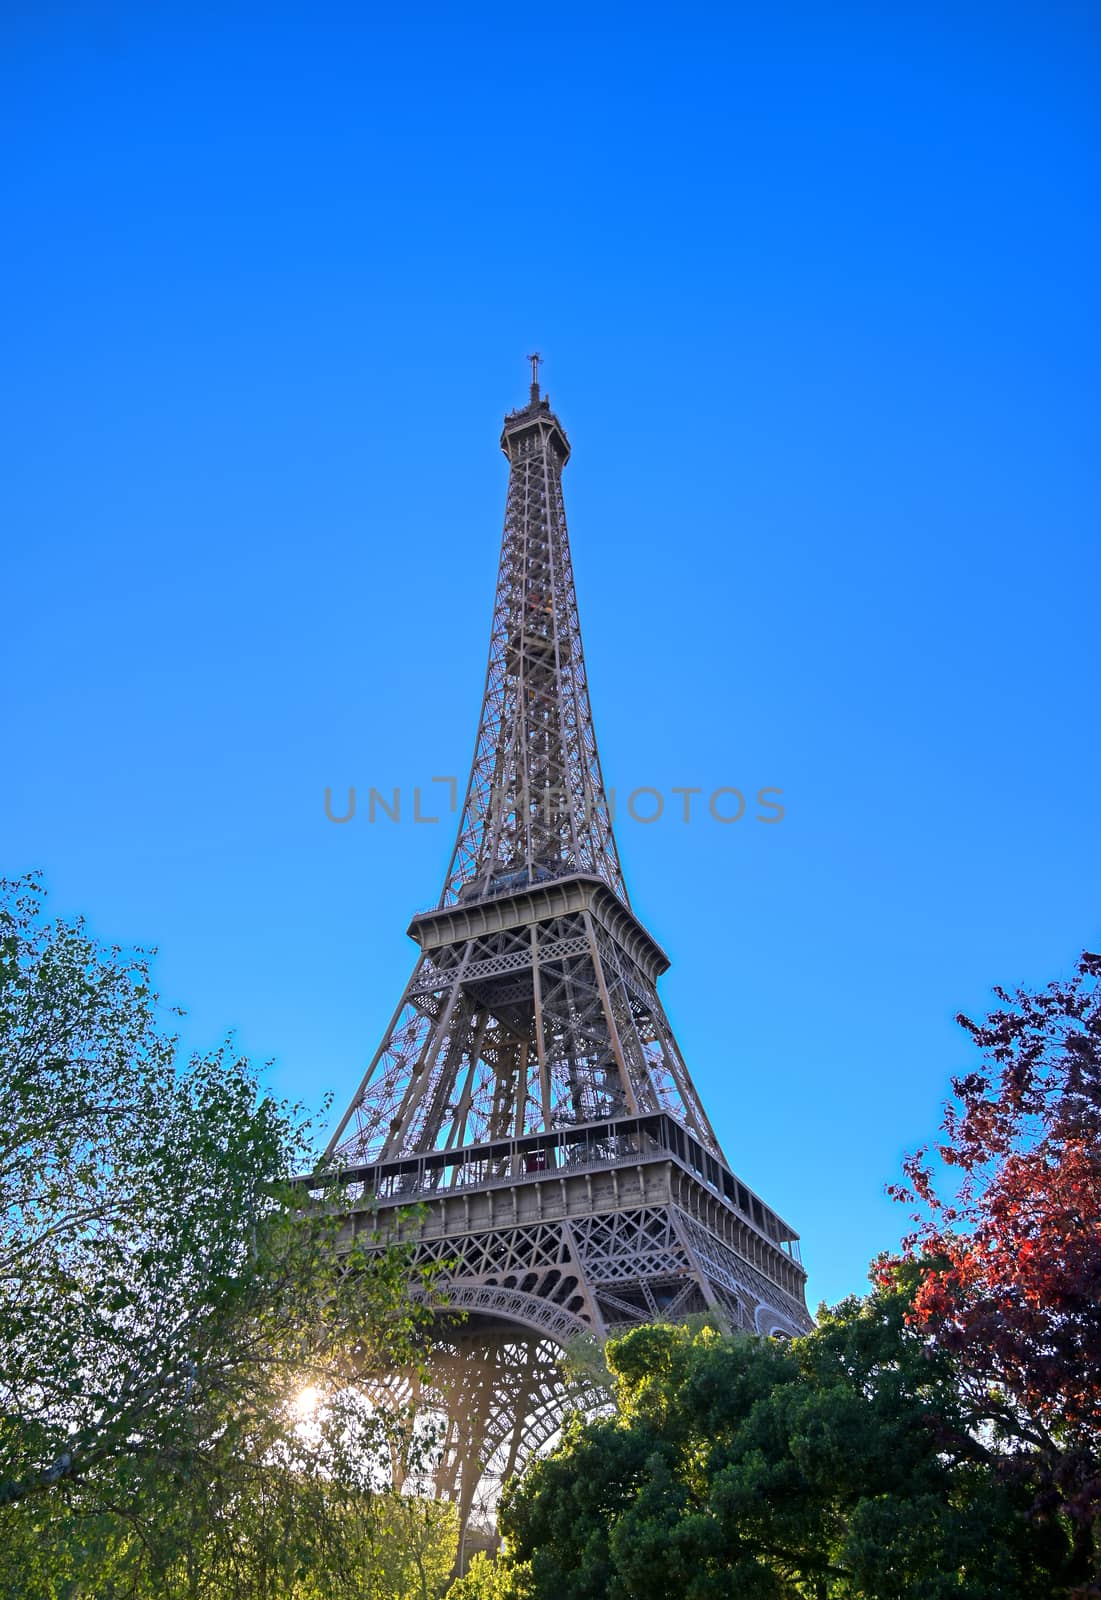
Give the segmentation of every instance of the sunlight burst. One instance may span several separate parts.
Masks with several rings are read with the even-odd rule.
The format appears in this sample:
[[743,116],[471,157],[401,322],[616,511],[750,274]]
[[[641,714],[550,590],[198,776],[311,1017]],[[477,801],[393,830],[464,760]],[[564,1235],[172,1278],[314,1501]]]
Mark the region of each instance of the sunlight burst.
[[295,1411],[300,1418],[305,1419],[312,1417],[316,1412],[322,1397],[319,1389],[313,1385],[307,1385],[297,1395],[294,1403]]

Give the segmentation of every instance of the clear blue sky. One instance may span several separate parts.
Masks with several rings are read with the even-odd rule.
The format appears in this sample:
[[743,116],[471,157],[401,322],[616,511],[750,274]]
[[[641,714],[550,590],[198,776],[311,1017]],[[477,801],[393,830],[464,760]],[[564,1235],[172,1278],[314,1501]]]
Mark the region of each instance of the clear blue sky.
[[673,957],[664,1000],[734,1167],[802,1231],[812,1301],[862,1286],[869,1256],[898,1237],[902,1216],[882,1195],[904,1152],[933,1132],[949,1075],[971,1059],[953,1013],[983,1008],[994,982],[1045,982],[1101,936],[1099,821],[1099,34],[1089,5],[595,8],[527,5],[397,8],[11,5],[0,54],[0,120],[5,150],[0,507],[4,532],[2,869],[44,868],[59,911],[85,911],[103,937],[158,943],[163,994],[189,1007],[188,1041],[211,1042],[232,1027],[281,1092],[344,1108],[412,965],[407,917],[436,898],[452,842],[452,825],[330,825],[323,787],[412,785],[467,770],[480,694],[505,486],[499,420],[526,395],[525,352],[543,350],[545,383],[575,446],[565,483],[598,733],[611,784],[782,787],[788,814],[779,826],[622,822],[618,835],[635,906]]

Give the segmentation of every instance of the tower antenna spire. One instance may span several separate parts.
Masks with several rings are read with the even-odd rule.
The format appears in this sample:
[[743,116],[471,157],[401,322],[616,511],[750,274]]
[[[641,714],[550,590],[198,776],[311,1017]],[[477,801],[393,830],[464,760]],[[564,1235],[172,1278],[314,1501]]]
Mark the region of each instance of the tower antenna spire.
[[526,356],[531,363],[532,372],[531,389],[531,400],[533,404],[538,402],[540,397],[539,374],[538,370],[543,361],[540,353],[536,352]]

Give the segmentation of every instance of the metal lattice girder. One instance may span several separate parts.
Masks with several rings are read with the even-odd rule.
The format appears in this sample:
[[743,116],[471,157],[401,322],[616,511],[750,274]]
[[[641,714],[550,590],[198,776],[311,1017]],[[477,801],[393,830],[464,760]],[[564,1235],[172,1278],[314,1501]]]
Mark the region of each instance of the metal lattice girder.
[[[636,1322],[710,1309],[740,1328],[791,1335],[810,1327],[795,1233],[731,1171],[701,1103],[656,991],[668,958],[630,909],[593,730],[562,491],[569,446],[563,429],[533,381],[531,403],[506,418],[502,442],[510,471],[486,682],[472,766],[454,850],[438,906],[411,921],[419,956],[386,1033],[327,1153],[346,1185],[346,1238],[414,1238],[416,1265],[438,1269],[452,1314],[441,1325],[432,1384],[418,1400],[442,1419],[443,1437],[433,1480],[436,1493],[458,1501],[466,1539],[489,1539],[500,1482],[555,1434],[570,1399],[557,1362],[562,1346]],[[428,1208],[414,1224],[403,1209],[412,1201]],[[410,1398],[397,1374],[392,1393]]]
[[441,905],[491,889],[495,881],[521,872],[533,878],[580,871],[597,875],[627,901],[593,729],[560,475],[570,452],[564,432],[544,400],[507,417],[501,443],[511,466],[484,699],[466,799]]
[[599,879],[575,874],[490,899],[456,906],[442,914],[417,917],[411,930],[425,945],[389,1029],[331,1149],[343,1166],[432,1149],[462,1148],[467,1144],[654,1110],[666,1110],[717,1155],[720,1151],[657,995],[653,974],[665,961],[631,913]]
[[605,1398],[597,1390],[567,1384],[563,1376],[561,1347],[555,1340],[493,1317],[472,1316],[452,1331],[444,1330],[434,1349],[431,1389],[424,1397],[425,1410],[436,1414],[444,1425],[430,1486],[438,1497],[457,1502],[467,1550],[494,1542],[497,1503],[503,1483],[554,1442],[570,1409],[595,1409]]

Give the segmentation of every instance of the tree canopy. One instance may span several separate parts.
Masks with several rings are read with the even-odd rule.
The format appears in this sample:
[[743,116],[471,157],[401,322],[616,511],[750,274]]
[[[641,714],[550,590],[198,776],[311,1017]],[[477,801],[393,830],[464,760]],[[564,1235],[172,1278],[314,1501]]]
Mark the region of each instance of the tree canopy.
[[[270,1597],[285,1595],[363,1594],[364,1552],[389,1550],[392,1566],[405,1528],[425,1554],[424,1527],[406,1526],[404,1506],[384,1511],[394,1421],[371,1400],[377,1374],[420,1361],[427,1308],[408,1293],[411,1266],[405,1250],[336,1247],[337,1207],[308,1203],[291,1179],[314,1164],[311,1129],[298,1112],[260,1092],[251,1066],[227,1048],[180,1063],[177,1037],[153,987],[149,954],[98,945],[82,922],[48,922],[34,879],[3,884],[0,920],[0,1587],[23,1596],[132,1595]],[[454,1532],[441,1512],[424,1516],[446,1544]]]
[[501,1515],[508,1556],[468,1581],[467,1600],[480,1594],[564,1600],[699,1600],[863,1597],[868,1600],[988,1600],[993,1594],[1049,1600],[1067,1556],[1067,1543],[1058,1527],[1029,1523],[1021,1486],[1000,1477],[952,1375],[952,1362],[906,1325],[913,1279],[821,1313],[817,1331],[788,1345],[702,1328],[655,1326],[635,1328],[607,1347],[617,1406],[614,1418],[574,1423],[559,1450],[510,1487]]
[[1018,1468],[1034,1485],[1036,1515],[1064,1517],[1074,1529],[1078,1576],[1101,1586],[1101,956],[1085,953],[1069,982],[1054,982],[1038,992],[996,990],[1001,1005],[981,1023],[957,1019],[985,1057],[979,1068],[955,1078],[935,1156],[923,1149],[906,1160],[907,1182],[893,1192],[917,1208],[906,1254],[924,1265],[910,1318],[943,1350],[954,1354],[960,1382],[970,1389]]

